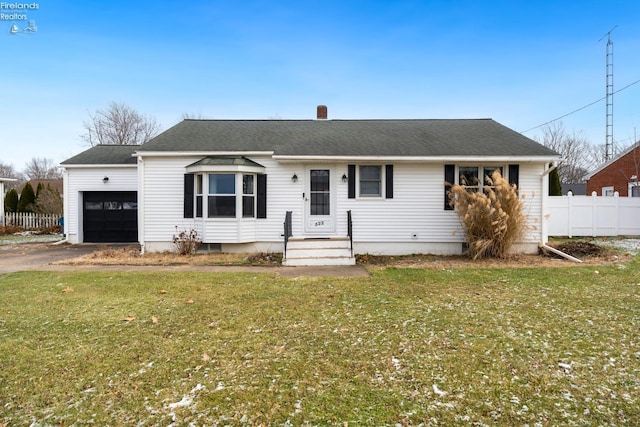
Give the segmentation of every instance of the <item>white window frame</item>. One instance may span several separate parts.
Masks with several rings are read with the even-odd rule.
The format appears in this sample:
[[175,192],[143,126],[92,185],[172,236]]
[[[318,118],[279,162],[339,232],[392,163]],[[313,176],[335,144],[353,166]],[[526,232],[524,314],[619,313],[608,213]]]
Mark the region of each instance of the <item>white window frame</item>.
[[[385,176],[385,169],[383,165],[373,164],[364,164],[358,165],[357,172],[357,187],[358,197],[361,198],[371,199],[372,198],[384,198],[384,185],[386,177]],[[361,171],[363,167],[375,167],[379,169],[380,173],[380,177],[378,190],[378,194],[363,194],[361,185],[362,181],[362,173]],[[366,181],[369,182],[374,182],[372,181]]]
[[[194,192],[196,197],[194,198],[195,210],[195,217],[208,220],[225,219],[255,219],[257,216],[257,174],[253,173],[239,172],[213,172],[209,173],[196,174]],[[214,196],[235,197],[235,216],[209,216],[209,197]],[[234,193],[211,193],[209,189],[209,180],[212,175],[234,175]],[[245,197],[253,197],[253,209],[250,215],[245,215],[244,208],[244,201]],[[245,193],[244,180],[244,176],[250,176],[253,183],[252,193]],[[202,197],[202,215],[198,217],[197,203],[198,197]],[[198,177],[201,177],[203,185],[201,189],[202,193],[198,193]]]
[[[221,219],[238,218],[239,213],[238,212],[238,178],[237,173],[229,172],[221,172],[219,173],[210,173],[206,174],[207,190],[206,218],[211,219]],[[234,198],[234,216],[227,216],[221,215],[211,216],[211,213],[209,211],[209,200],[213,197],[223,197]],[[213,193],[210,187],[211,179],[214,176],[225,176],[223,175],[233,176],[234,193]]]
[[604,197],[613,197],[614,195],[614,186],[607,186],[601,188],[601,195]]
[[[242,191],[240,195],[241,199],[241,211],[239,216],[242,218],[256,218],[257,202],[256,196],[257,176],[256,174],[248,173],[240,173],[241,184]],[[253,208],[251,214],[252,215],[245,215],[244,206],[244,199],[250,197],[251,197],[253,202],[252,203]],[[251,177],[251,193],[246,192],[244,181],[245,177]]]
[[[195,174],[194,185],[195,186],[194,191],[195,196],[194,199],[194,218],[201,218],[205,217],[205,203],[204,205],[205,198],[205,194],[204,189],[205,185],[204,183],[206,174]],[[198,210],[198,202],[200,202],[200,210]],[[208,183],[208,177],[207,180]]]
[[[500,169],[502,177],[507,178],[505,175],[506,165],[490,165],[492,164],[484,165],[470,164],[466,165],[465,164],[461,165],[457,165],[456,172],[456,183],[469,191],[477,192],[487,186],[485,169]],[[460,182],[461,168],[477,168],[478,174],[478,183],[475,185],[466,185]]]

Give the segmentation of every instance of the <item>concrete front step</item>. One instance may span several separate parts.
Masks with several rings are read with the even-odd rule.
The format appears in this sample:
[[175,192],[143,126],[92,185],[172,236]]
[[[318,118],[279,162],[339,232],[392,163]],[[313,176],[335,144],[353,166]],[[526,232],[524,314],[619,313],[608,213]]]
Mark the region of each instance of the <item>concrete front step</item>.
[[355,258],[351,256],[350,242],[348,238],[307,239],[296,238],[292,238],[288,241],[286,257],[283,261],[283,265],[290,266],[355,265]]
[[320,258],[287,258],[281,263],[285,266],[350,266],[355,265],[355,258],[349,257],[324,257]]

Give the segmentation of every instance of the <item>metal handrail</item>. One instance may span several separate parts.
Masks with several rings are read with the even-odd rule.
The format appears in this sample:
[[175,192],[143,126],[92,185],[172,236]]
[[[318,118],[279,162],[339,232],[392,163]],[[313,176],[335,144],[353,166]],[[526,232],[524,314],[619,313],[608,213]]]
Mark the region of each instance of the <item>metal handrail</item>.
[[290,237],[292,237],[292,211],[286,211],[285,219],[284,224],[284,235],[283,233],[284,239],[284,258],[286,258],[286,256],[287,244]]
[[353,232],[352,215],[351,210],[347,210],[347,234],[349,238],[350,242],[351,257],[353,257]]

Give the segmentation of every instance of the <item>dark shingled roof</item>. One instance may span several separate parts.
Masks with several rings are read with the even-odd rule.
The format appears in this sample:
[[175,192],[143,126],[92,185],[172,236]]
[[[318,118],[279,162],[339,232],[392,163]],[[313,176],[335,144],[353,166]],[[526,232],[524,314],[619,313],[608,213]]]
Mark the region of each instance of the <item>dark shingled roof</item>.
[[141,146],[138,145],[97,145],[81,153],[62,162],[61,165],[136,165],[137,161],[136,157],[132,157],[133,153]]
[[242,166],[259,167],[263,167],[263,166],[253,161],[242,156],[217,156],[215,157],[206,157],[188,166],[188,167],[199,166],[214,166],[229,165]]
[[559,156],[555,152],[528,138],[490,119],[426,119],[404,120],[198,120],[186,119],[142,145],[139,150],[143,152],[228,152],[273,151],[275,155],[292,156],[466,156]]

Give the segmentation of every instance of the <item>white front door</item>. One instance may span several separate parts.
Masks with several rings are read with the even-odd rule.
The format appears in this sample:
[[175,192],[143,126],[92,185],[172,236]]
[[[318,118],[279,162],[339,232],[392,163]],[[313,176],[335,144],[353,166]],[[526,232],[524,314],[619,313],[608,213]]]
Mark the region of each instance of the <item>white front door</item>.
[[305,180],[305,233],[317,235],[320,234],[327,235],[332,234],[336,231],[335,210],[335,187],[332,167],[312,166],[307,168]]

